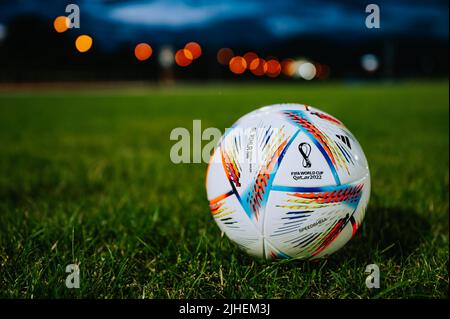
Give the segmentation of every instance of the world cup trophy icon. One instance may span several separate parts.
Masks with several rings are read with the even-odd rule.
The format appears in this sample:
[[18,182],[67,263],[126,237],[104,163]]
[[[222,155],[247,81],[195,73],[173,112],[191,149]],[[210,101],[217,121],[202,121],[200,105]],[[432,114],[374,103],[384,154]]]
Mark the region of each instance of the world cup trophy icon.
[[311,161],[309,160],[309,156],[311,152],[311,147],[309,143],[303,142],[304,143],[300,143],[298,147],[299,151],[303,158],[302,164],[304,168],[310,168],[311,166]]

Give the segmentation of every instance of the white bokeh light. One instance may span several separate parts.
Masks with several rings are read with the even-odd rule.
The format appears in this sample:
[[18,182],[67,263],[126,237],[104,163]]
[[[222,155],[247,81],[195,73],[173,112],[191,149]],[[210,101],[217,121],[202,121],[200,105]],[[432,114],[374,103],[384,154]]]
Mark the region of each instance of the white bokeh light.
[[306,80],[313,80],[316,74],[316,70],[315,65],[309,62],[307,62],[301,64],[298,69],[298,72],[301,77]]
[[163,68],[170,68],[174,63],[174,54],[173,50],[169,47],[163,47],[160,52],[158,58],[158,60],[160,64]]
[[368,72],[374,72],[377,70],[379,66],[379,62],[377,57],[373,54],[366,54],[361,57],[361,64],[364,70]]
[[301,58],[302,59],[299,59],[295,60],[291,67],[293,69],[292,72],[294,78],[300,78],[302,77],[299,71],[300,68],[302,64],[306,63],[307,61]]

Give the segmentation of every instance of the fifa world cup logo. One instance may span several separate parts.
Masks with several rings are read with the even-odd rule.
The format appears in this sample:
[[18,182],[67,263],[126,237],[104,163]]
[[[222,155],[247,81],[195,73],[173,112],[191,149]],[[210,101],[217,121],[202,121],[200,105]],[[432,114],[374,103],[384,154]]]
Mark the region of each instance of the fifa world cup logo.
[[298,147],[299,151],[303,158],[302,164],[304,168],[310,168],[311,166],[311,161],[309,160],[309,156],[311,152],[311,147],[309,143],[303,142],[304,143],[300,143]]

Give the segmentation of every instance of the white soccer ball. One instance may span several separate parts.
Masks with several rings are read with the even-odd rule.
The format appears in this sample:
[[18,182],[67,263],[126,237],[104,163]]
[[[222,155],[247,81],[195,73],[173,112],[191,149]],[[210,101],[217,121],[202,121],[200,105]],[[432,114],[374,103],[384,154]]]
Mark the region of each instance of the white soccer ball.
[[268,259],[290,258],[305,259],[314,259],[327,256],[339,249],[354,236],[363,219],[370,195],[370,175],[367,161],[360,145],[350,131],[336,118],[315,108],[298,104],[278,104],[261,108],[242,117],[223,135],[210,160],[206,178],[207,193],[212,215],[219,227],[229,238],[250,255]]

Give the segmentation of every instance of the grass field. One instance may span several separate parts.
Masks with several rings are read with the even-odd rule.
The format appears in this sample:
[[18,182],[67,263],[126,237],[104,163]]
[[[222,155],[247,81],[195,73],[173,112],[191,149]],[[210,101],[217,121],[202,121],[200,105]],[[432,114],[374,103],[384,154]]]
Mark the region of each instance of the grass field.
[[[447,82],[426,83],[339,85],[227,85],[195,86],[171,88],[59,91],[0,92],[0,297],[9,298],[85,297],[94,298],[439,298],[448,297],[448,244],[449,106]],[[242,115],[258,107],[276,102],[300,102],[315,106],[340,118],[359,140],[367,155],[372,175],[372,196],[363,226],[356,237],[329,259],[316,262],[264,262],[248,257],[221,235],[210,214],[204,187],[206,164],[172,164],[168,155],[173,142],[169,140],[170,130],[180,126],[192,130],[192,119],[201,119],[203,127],[213,126],[224,129]],[[380,266],[381,289],[368,290],[365,285],[365,266],[374,263]],[[67,289],[65,267],[72,263],[81,263],[81,289]]]

